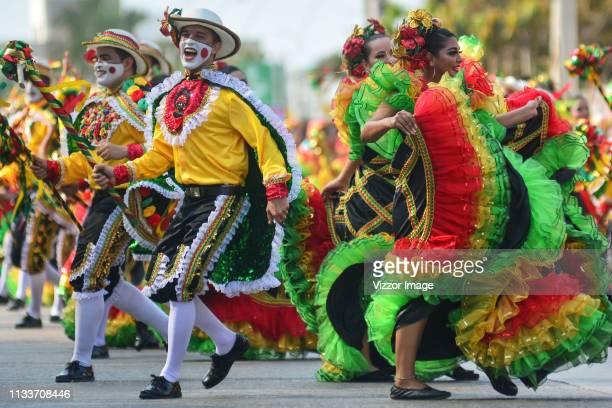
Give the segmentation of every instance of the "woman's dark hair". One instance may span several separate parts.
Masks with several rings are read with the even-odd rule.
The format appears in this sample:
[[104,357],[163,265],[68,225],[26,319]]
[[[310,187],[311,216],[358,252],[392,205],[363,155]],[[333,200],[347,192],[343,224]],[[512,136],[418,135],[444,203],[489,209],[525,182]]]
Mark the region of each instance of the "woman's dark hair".
[[386,34],[378,33],[370,36],[367,40],[364,45],[364,53],[367,59],[367,56],[368,58],[371,51],[370,47],[370,43],[375,40],[382,38],[386,38],[388,37]]
[[444,28],[435,28],[425,35],[425,49],[434,55],[437,56],[444,47],[448,38],[455,37],[457,36],[450,31]]

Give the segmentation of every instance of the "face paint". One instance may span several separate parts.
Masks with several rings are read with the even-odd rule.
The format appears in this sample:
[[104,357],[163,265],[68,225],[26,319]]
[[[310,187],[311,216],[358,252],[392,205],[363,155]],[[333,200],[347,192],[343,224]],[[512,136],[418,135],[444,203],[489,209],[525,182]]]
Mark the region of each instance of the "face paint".
[[209,59],[213,52],[213,48],[208,45],[191,39],[182,39],[180,43],[180,58],[183,66],[189,70],[193,70],[201,66]]
[[42,99],[42,95],[38,88],[31,83],[32,82],[28,82],[27,81],[25,90],[26,96],[26,102],[29,103],[33,103],[38,101]]
[[97,83],[102,86],[107,87],[111,87],[121,81],[124,71],[124,67],[122,63],[118,63],[114,64],[103,61],[97,61],[94,66],[94,72],[97,79]]

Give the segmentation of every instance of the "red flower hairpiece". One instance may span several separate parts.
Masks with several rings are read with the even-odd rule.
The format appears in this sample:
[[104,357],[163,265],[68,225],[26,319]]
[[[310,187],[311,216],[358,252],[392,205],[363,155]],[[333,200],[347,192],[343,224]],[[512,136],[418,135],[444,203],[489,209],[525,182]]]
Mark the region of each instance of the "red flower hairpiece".
[[343,65],[349,75],[359,78],[363,78],[367,75],[367,71],[365,65],[367,58],[365,51],[365,46],[368,40],[374,35],[381,34],[386,36],[386,31],[377,19],[368,19],[368,25],[364,27],[356,25],[352,33],[345,42],[342,49]]

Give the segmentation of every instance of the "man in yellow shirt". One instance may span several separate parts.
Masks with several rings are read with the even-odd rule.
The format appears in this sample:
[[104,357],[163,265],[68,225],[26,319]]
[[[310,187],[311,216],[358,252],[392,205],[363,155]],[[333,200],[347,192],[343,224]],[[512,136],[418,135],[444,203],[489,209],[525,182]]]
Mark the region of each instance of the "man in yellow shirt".
[[[76,234],[77,230],[64,211],[56,206],[51,198],[49,189],[42,183],[36,182],[29,169],[20,167],[16,161],[0,169],[0,184],[16,192],[23,187],[18,180],[22,177],[28,189],[21,192],[23,199],[31,199],[31,208],[22,206],[14,223],[11,251],[6,251],[6,257],[11,259],[12,263],[20,269],[20,274],[25,274],[29,277],[30,299],[26,314],[22,320],[15,325],[17,329],[42,328],[41,312],[43,289],[46,280],[52,283],[55,288],[54,301],[51,313],[51,321],[60,322],[61,300],[58,289],[60,274],[57,267],[51,263],[54,252],[53,244],[59,232],[68,230],[69,234]],[[16,132],[22,139],[34,156],[47,158],[59,145],[57,123],[46,101],[36,87],[29,81],[26,86],[25,103],[22,109],[12,115],[10,121]],[[51,67],[39,60],[35,66],[46,84],[50,86],[52,76]]]
[[[121,272],[127,247],[131,240],[123,225],[122,211],[110,195],[92,180],[93,169],[85,154],[78,150],[56,161],[35,159],[32,168],[37,177],[49,180],[59,186],[74,183],[84,179],[89,181],[89,186],[95,193],[78,239],[76,254],[72,264],[70,282],[74,290],[73,297],[76,301],[75,323],[76,329],[73,355],[66,367],[56,378],[56,382],[86,382],[94,380],[91,357],[98,328],[111,305],[115,306],[154,328],[165,338],[167,334],[167,315],[130,283],[122,279]],[[144,150],[144,116],[140,104],[146,90],[146,79],[131,76],[146,74],[147,64],[133,35],[123,30],[109,29],[96,35],[92,41],[83,44],[96,54],[93,59],[96,78],[101,91],[91,96],[79,114],[76,123],[80,136],[96,148],[92,154],[96,163],[119,164],[142,155]],[[123,84],[129,82],[134,88],[123,90]]]
[[142,399],[180,398],[179,372],[194,324],[203,329],[216,344],[211,367],[203,380],[206,389],[215,386],[226,377],[234,361],[242,356],[249,346],[247,339],[228,330],[197,297],[209,284],[228,296],[267,290],[280,284],[276,277],[284,231],[282,224],[289,211],[289,202],[295,199],[300,190],[300,173],[295,157],[295,146],[291,136],[271,110],[259,100],[243,82],[231,76],[210,69],[214,61],[231,56],[238,51],[240,44],[238,36],[222,24],[220,18],[210,10],[198,9],[190,13],[169,14],[162,22],[162,31],[170,36],[179,50],[184,72],[176,72],[150,92],[152,146],[141,158],[117,166],[97,165],[94,172],[95,181],[103,186],[120,184],[134,180],[156,177],[174,167],[176,180],[184,187],[185,201],[155,250],[147,275],[145,293],[158,302],[170,302],[169,348],[165,366],[140,395]]

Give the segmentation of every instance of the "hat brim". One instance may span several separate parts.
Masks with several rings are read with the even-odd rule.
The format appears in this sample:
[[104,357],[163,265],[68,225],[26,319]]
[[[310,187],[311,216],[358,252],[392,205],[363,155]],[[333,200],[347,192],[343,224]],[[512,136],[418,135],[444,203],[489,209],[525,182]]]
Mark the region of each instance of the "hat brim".
[[143,55],[139,52],[127,47],[118,44],[105,42],[90,41],[81,43],[89,49],[96,49],[100,47],[109,47],[121,49],[129,54],[134,58],[136,65],[135,75],[145,75],[148,71],[148,64],[146,60]]
[[215,32],[221,38],[221,47],[219,51],[215,56],[215,60],[219,60],[227,58],[237,53],[241,45],[240,37],[231,30],[224,26],[208,20],[189,17],[176,16],[172,15],[169,18],[171,24],[172,24],[179,34],[182,29],[187,26],[196,25],[207,28]]
[[163,54],[159,54],[155,49],[146,50],[141,47],[141,52],[144,56],[148,56],[154,59],[159,62],[162,73],[167,75],[171,74],[172,70],[171,64]]

